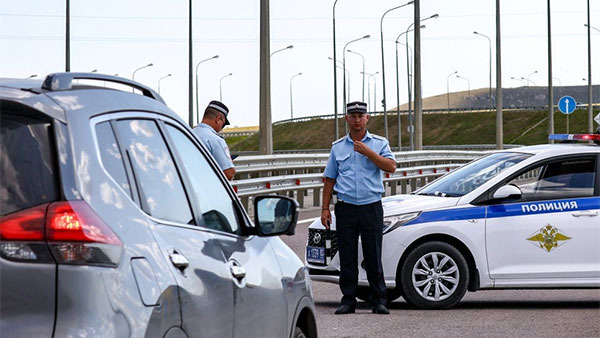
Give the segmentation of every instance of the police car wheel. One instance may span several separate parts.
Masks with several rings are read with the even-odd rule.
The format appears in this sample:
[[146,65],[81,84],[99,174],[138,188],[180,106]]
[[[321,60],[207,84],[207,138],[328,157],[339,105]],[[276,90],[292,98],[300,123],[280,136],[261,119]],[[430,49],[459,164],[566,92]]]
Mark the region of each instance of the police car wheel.
[[467,291],[469,275],[467,262],[461,253],[449,243],[435,241],[422,244],[409,253],[402,267],[400,279],[404,298],[409,304],[422,309],[433,309],[448,308],[457,304]]
[[[393,289],[387,289],[386,292],[387,300],[388,304],[394,301],[402,296],[402,292],[400,287],[397,287]],[[370,288],[367,286],[358,286],[356,292],[356,297],[361,300],[365,302],[369,301]]]
[[294,329],[293,338],[305,338],[307,337],[304,333],[300,328],[296,326]]

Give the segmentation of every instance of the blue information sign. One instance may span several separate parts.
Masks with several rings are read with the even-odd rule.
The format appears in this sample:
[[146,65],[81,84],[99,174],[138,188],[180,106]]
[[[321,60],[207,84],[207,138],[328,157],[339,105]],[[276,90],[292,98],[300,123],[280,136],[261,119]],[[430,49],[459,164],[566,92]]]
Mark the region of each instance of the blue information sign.
[[560,111],[564,114],[570,114],[575,110],[576,106],[576,102],[574,98],[570,96],[562,96],[558,102],[558,107]]

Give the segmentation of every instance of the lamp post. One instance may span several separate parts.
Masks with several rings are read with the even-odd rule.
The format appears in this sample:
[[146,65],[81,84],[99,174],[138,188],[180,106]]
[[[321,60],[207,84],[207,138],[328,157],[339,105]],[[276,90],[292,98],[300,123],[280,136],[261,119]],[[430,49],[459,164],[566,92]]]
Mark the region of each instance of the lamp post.
[[134,70],[133,74],[132,75],[132,80],[135,81],[135,76],[136,72],[140,70],[145,68],[152,67],[153,65],[153,63],[150,63],[146,65],[138,68]]
[[491,40],[487,35],[474,31],[473,34],[481,36],[487,39],[489,43],[489,98],[490,110],[492,107],[492,92],[491,94],[492,88],[492,44]]
[[456,77],[467,81],[468,85],[468,95],[467,97],[468,107],[469,111],[471,107],[470,102],[470,82],[468,78],[458,75],[456,75]]
[[[410,137],[409,138],[411,146],[410,149],[413,150],[414,148],[413,144],[412,121],[412,117],[410,109],[411,99],[411,83],[412,61],[411,57],[412,53],[412,48],[410,48],[409,44],[406,44],[399,42],[400,37],[405,34],[407,34],[414,29],[410,28],[414,25],[411,23],[406,31],[401,32],[397,37],[395,41],[396,63],[396,94],[397,98],[398,132],[398,138],[399,150],[401,146],[401,129],[400,114],[399,83],[399,71],[398,44],[406,46],[407,62],[407,78],[408,84],[407,88],[408,94],[408,109],[409,133]],[[434,16],[424,19],[420,21],[423,21],[432,18]],[[424,25],[420,25],[422,29],[427,27]]]
[[450,105],[449,90],[449,80],[451,76],[457,74],[458,72],[459,71],[455,71],[451,73],[447,76],[447,108],[448,112],[450,109]]
[[526,86],[526,82],[525,82],[524,78],[520,77],[522,78],[511,77],[510,79],[514,80],[519,81],[524,85],[522,86]]
[[[538,73],[537,69],[536,71],[533,72],[528,75],[526,79],[527,83],[527,86],[529,86],[530,79],[529,81],[530,76]],[[532,80],[531,82],[533,82]],[[535,87],[535,84],[534,85]]]
[[[407,80],[408,84],[407,88],[408,96],[408,115],[409,119],[410,131],[410,147],[411,151],[415,150],[415,115],[412,108],[412,83],[413,85],[412,76],[412,64],[410,55],[412,54],[412,49],[409,54],[410,49],[408,41],[408,33],[413,30],[414,22],[409,25],[404,33],[405,35],[405,39],[407,67]],[[439,14],[435,14],[428,17],[420,20],[419,23],[427,20],[439,17]],[[418,27],[421,28],[422,26]]]
[[531,102],[529,90],[530,82],[532,82],[535,88],[536,85],[535,82],[531,80],[531,81],[529,80],[530,76],[531,76],[538,73],[538,72],[536,69],[535,71],[527,75],[526,79],[525,79],[527,83],[527,91],[526,89],[527,95],[527,100],[529,105],[531,105]]
[[231,73],[227,74],[221,77],[219,83],[219,87],[220,99],[219,99],[222,103],[222,83],[223,79],[227,78],[228,77],[233,75],[234,74]]
[[339,137],[338,115],[337,84],[337,60],[336,47],[335,14],[335,7],[338,0],[335,0],[333,6],[333,60],[334,88],[334,123],[335,139],[337,140]]
[[562,83],[560,79],[556,77],[553,77],[553,79],[558,81],[559,85],[559,87],[562,87]]
[[173,74],[168,74],[162,77],[158,80],[158,92],[160,95],[160,82],[164,79],[168,77],[171,77],[172,75]]
[[334,61],[336,65],[336,67],[342,69],[347,76],[348,78],[348,90],[346,94],[349,96],[350,87],[351,82],[350,80],[349,71],[348,70],[343,68],[343,65],[341,61],[337,61],[332,58],[333,57],[328,57],[328,59]]
[[198,66],[202,63],[211,60],[219,58],[219,54],[214,56],[200,61],[196,64],[195,69],[195,86],[196,106],[196,117],[198,124],[200,121],[199,105],[198,88]]
[[271,57],[275,54],[282,51],[290,49],[293,49],[293,45],[290,45],[288,46],[275,51],[270,54]]
[[592,134],[593,130],[593,110],[592,106],[593,102],[592,79],[592,71],[591,40],[591,28],[592,28],[590,20],[590,0],[587,0],[587,28],[588,66],[588,133]]
[[404,7],[408,5],[413,4],[414,1],[410,1],[402,5],[397,6],[387,10],[381,17],[380,22],[380,34],[381,46],[382,68],[383,100],[382,100],[384,116],[384,130],[385,138],[388,139],[388,134],[387,111],[386,106],[387,104],[386,96],[385,77],[385,64],[384,59],[385,61],[384,47],[383,24],[383,20],[386,15],[390,12],[397,9]]
[[292,76],[291,75],[290,82],[290,118],[292,121],[293,117],[293,98],[292,81],[294,78],[299,76],[303,74],[301,72]]
[[362,100],[364,103],[365,81],[365,60],[363,55],[359,53],[349,50],[347,50],[347,52],[358,55],[359,56],[362,58],[362,72],[361,72],[363,76],[362,77]]
[[[369,76],[367,85],[368,87],[368,99],[369,101],[371,96],[370,93],[370,84],[372,78],[373,80],[374,86],[373,84],[374,92],[373,99],[369,104],[370,107],[374,107],[376,103],[376,75],[380,72],[377,72],[373,73],[364,73]],[[373,105],[370,104],[373,103]]]
[[[365,35],[365,36],[352,40],[345,44],[344,48],[343,49],[343,60],[342,62],[344,71],[343,76],[343,86],[344,90],[343,94],[344,94],[343,100],[344,110],[344,116],[346,112],[347,97],[346,94],[346,76],[345,69],[346,71],[345,60],[345,52],[347,49],[348,45],[349,45],[354,42],[370,38],[370,35]],[[347,130],[347,126],[345,123],[346,128]]]

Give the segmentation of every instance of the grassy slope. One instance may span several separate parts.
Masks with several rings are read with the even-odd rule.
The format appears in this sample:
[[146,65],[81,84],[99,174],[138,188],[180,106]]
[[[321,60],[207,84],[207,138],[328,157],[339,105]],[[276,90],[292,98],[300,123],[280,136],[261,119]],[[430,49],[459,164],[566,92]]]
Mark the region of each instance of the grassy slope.
[[[491,144],[495,144],[495,111],[484,113],[438,114],[423,114],[423,145]],[[303,122],[290,123],[274,126],[273,132],[274,150],[302,149],[328,149],[334,138],[334,129],[333,120],[312,120]],[[506,111],[503,114],[504,144],[510,143],[528,145],[532,144],[547,143],[548,120],[544,121],[523,136],[519,137],[525,131],[547,117],[547,111],[528,112]],[[258,150],[258,134],[252,136],[227,139],[232,151],[243,151]],[[587,110],[576,110],[569,118],[571,133],[582,133],[587,131]],[[397,117],[391,112],[388,116],[388,126],[390,143],[393,147],[397,147]],[[383,117],[372,117],[367,125],[370,132],[384,136]],[[566,133],[566,116],[557,111],[554,115],[555,123],[555,133]],[[407,146],[409,142],[406,130],[407,122],[406,116],[402,116],[402,145]],[[340,120],[340,133],[344,134],[344,127]]]

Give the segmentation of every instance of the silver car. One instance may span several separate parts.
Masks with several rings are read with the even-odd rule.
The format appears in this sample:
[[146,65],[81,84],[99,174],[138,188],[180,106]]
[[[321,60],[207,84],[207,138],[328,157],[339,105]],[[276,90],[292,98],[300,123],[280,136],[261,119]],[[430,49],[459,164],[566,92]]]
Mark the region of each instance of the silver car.
[[[286,197],[266,196],[255,198],[253,223],[210,154],[202,147],[189,128],[151,88],[125,79],[93,73],[59,73],[48,75],[44,81],[0,79],[1,140],[0,161],[0,230],[0,337],[127,337],[317,337],[312,290],[307,270],[297,256],[276,235],[293,235],[297,219],[297,202]],[[107,82],[128,88],[124,91],[103,87]]]

